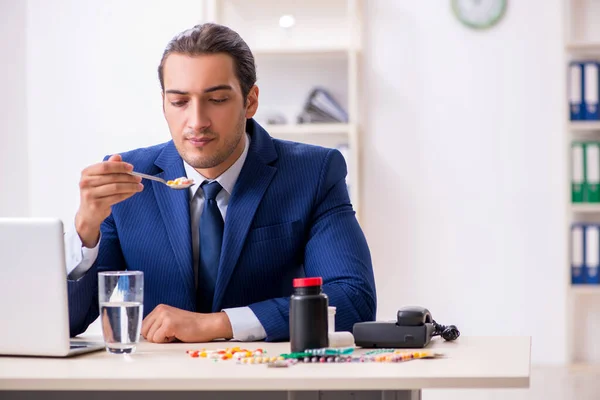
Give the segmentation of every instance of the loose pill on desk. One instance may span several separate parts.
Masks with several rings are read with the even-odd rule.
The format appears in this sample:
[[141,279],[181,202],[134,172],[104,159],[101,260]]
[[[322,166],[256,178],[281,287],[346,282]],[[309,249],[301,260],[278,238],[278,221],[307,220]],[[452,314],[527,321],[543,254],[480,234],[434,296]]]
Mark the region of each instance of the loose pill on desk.
[[296,359],[283,359],[281,360],[276,360],[275,362],[271,362],[267,364],[267,367],[276,368],[285,368],[296,364],[299,361]]

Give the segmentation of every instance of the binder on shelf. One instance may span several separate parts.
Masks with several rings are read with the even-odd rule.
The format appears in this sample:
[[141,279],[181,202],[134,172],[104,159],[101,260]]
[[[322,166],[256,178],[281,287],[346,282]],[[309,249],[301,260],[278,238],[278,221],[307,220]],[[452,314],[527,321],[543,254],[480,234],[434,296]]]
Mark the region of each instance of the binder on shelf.
[[599,101],[600,93],[600,81],[599,77],[600,71],[600,64],[594,61],[591,61],[583,63],[584,79],[583,77],[584,87],[583,101],[584,107],[584,119],[590,121],[599,121],[600,119]]
[[315,87],[310,93],[302,111],[297,119],[298,123],[348,123],[348,114],[339,104],[329,92],[323,88],[319,87]]
[[571,227],[571,284],[584,284],[584,273],[583,271],[585,251],[585,242],[584,238],[585,228],[585,224],[573,224]]
[[600,254],[600,225],[596,224],[588,224],[585,228],[585,247],[586,251],[585,256],[585,267],[583,271],[584,283],[589,284],[600,284],[599,274]]
[[569,62],[569,89],[568,87],[569,97],[570,120],[575,121],[585,120],[585,112],[583,104],[584,95],[583,90],[584,86],[583,77],[584,79],[583,68],[583,64],[579,62]]
[[571,147],[571,162],[572,166],[571,171],[571,197],[573,203],[580,203],[584,202],[585,165],[585,151],[584,153],[585,145],[581,142],[572,142]]
[[591,203],[596,203],[600,202],[600,142],[587,142],[585,145],[585,169],[584,174],[585,178],[584,182],[584,201]]

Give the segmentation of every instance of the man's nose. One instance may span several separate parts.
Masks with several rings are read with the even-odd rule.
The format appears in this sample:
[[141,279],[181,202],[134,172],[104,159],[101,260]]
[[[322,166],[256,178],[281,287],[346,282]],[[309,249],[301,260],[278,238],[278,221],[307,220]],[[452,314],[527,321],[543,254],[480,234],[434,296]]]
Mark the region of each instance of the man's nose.
[[188,117],[188,128],[194,130],[195,132],[202,131],[210,126],[210,120],[204,109],[200,106],[199,102],[193,102],[192,106],[188,108],[190,114]]

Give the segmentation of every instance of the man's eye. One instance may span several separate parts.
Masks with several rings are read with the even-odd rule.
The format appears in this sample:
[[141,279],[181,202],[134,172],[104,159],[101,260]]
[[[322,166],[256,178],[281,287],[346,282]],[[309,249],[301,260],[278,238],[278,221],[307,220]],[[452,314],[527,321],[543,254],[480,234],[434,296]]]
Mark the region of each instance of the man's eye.
[[176,107],[181,107],[185,105],[186,103],[186,101],[173,101],[175,102],[171,102],[171,106],[172,105]]
[[210,99],[209,101],[213,102],[214,103],[223,103],[229,99],[225,98],[223,99]]

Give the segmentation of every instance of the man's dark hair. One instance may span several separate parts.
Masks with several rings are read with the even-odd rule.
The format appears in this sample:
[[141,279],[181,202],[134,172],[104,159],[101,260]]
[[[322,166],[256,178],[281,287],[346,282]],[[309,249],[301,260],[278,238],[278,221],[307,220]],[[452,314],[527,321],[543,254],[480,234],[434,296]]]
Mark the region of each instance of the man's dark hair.
[[172,53],[176,53],[193,56],[208,54],[224,53],[230,55],[233,59],[235,71],[237,77],[239,81],[243,97],[245,103],[250,90],[256,81],[256,71],[254,57],[249,47],[244,40],[240,37],[238,33],[225,26],[213,23],[203,23],[195,26],[175,36],[168,44],[165,49],[158,70],[158,74],[161,88],[164,92],[164,80],[163,71],[166,58]]

